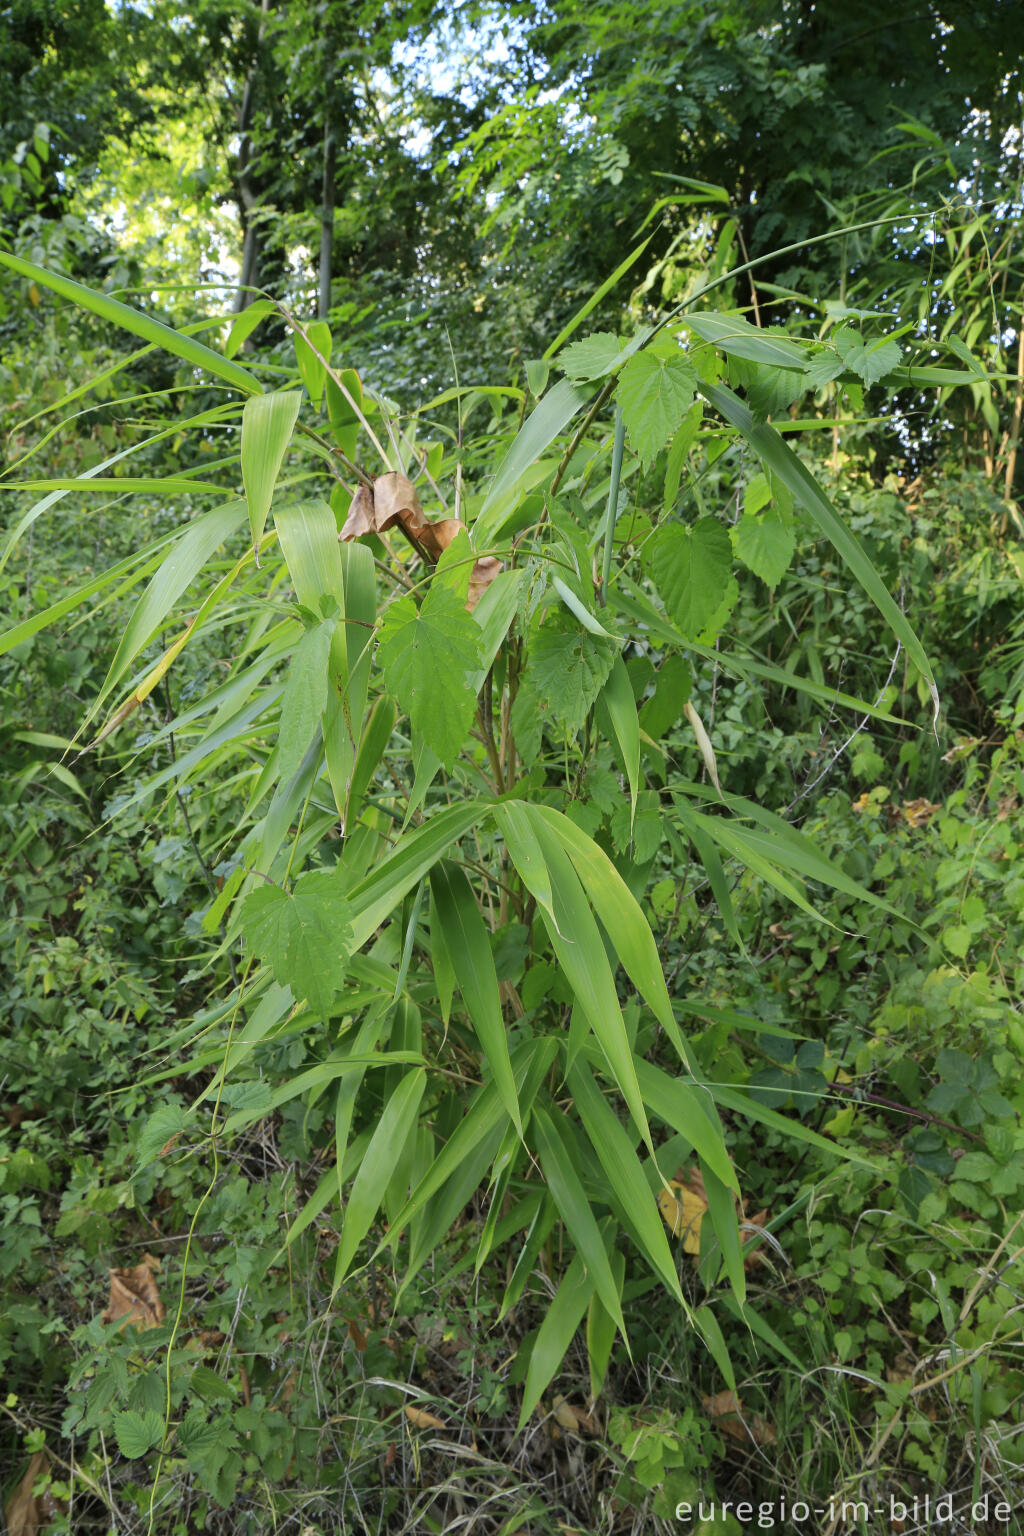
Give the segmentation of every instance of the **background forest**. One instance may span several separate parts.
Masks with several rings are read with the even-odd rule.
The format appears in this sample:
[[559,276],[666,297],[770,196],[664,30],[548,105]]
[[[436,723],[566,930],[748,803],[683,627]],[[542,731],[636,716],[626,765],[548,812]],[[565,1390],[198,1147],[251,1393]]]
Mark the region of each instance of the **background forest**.
[[1024,790],[1024,213],[1022,173],[1024,14],[1015,0],[883,8],[862,0],[594,0],[589,4],[257,0],[15,0],[0,12],[0,1335],[0,1486],[7,1533],[620,1533],[932,1530],[921,1501],[946,1497],[965,1531],[1024,1531],[1022,845]]

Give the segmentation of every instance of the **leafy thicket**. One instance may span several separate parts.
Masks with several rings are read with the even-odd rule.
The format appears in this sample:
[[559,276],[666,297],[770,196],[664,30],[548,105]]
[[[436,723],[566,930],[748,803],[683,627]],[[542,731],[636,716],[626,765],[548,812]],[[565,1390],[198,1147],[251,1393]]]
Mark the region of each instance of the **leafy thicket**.
[[[1015,282],[1012,210],[948,210],[922,225],[915,189],[874,186],[856,154],[834,161],[835,199],[901,223],[854,232],[806,213],[825,180],[807,129],[789,134],[814,162],[804,179],[767,131],[748,167],[736,135],[820,99],[837,134],[859,91],[872,152],[906,143],[878,114],[878,81],[838,69],[857,17],[691,10],[691,51],[649,66],[673,111],[637,86],[623,30],[665,42],[660,12],[521,20],[494,97],[540,58],[582,94],[598,133],[583,146],[554,96],[498,108],[463,146],[462,203],[450,208],[394,120],[374,139],[402,170],[393,200],[359,152],[380,59],[431,17],[371,12],[326,85],[317,84],[343,18],[331,5],[313,15],[196,12],[174,49],[160,11],[81,14],[98,36],[136,25],[179,60],[180,126],[219,27],[231,43],[206,142],[239,193],[244,285],[274,290],[250,305],[229,293],[206,317],[109,290],[92,270],[107,237],[75,226],[55,131],[10,152],[4,322],[32,371],[2,375],[9,440],[3,570],[5,1000],[11,1019],[1,1169],[7,1440],[35,1457],[12,1505],[22,1528],[38,1498],[151,1530],[267,1529],[312,1511],[323,1529],[444,1528],[471,1502],[481,1522],[598,1528],[598,1494],[622,1517],[671,1522],[677,1502],[738,1486],[826,1501],[898,1447],[891,1483],[1003,1496],[1017,1488],[1014,1298],[992,1282],[1019,1219],[1018,851],[1020,646],[1011,636],[1022,560],[1014,485],[1022,383],[1009,367]],[[963,80],[997,77],[1009,28],[948,44],[949,76],[925,112],[937,33],[913,34],[902,106],[933,178],[957,179]],[[458,265],[460,220],[476,237],[453,296],[452,368],[428,326],[365,296],[371,272],[425,281]],[[454,318],[475,283],[514,290],[530,350],[488,357],[489,318]],[[629,250],[612,218],[615,195],[656,201],[654,139],[689,180]],[[346,204],[314,214],[307,152],[315,143]],[[537,270],[528,280],[500,251],[515,218]],[[418,100],[439,154],[459,110]],[[806,242],[749,275],[786,220]],[[290,276],[319,223],[327,274]],[[581,217],[596,155],[609,194]],[[544,294],[557,271],[583,303]],[[112,114],[110,144],[143,133]],[[403,205],[403,251],[383,256]],[[807,1458],[809,1413],[826,1432]]]

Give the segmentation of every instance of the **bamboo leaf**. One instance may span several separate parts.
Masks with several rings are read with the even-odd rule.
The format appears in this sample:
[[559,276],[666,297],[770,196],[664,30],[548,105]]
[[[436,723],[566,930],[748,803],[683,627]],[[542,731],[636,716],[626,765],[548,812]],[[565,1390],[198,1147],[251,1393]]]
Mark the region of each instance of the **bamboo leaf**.
[[248,508],[254,550],[258,550],[269,513],[274,490],[281,466],[296,423],[301,397],[297,391],[259,394],[247,401],[244,408],[241,437],[241,470]]
[[420,1068],[407,1073],[386,1104],[365,1153],[345,1207],[341,1237],[336,1258],[334,1291],[340,1286],[383,1201],[385,1193],[408,1139],[417,1122],[419,1108],[426,1085],[426,1072]]

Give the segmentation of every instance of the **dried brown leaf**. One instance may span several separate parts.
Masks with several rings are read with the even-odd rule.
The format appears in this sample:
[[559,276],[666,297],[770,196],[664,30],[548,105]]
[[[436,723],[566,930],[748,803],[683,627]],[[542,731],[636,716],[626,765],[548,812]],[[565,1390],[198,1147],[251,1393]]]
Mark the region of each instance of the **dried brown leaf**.
[[164,1320],[165,1310],[154,1277],[160,1267],[160,1260],[147,1253],[138,1265],[130,1269],[109,1269],[110,1297],[108,1305],[100,1317],[105,1324],[120,1320],[121,1329],[132,1323],[141,1330],[156,1326]]
[[43,1449],[33,1455],[27,1470],[8,1500],[4,1510],[4,1517],[8,1536],[35,1536],[67,1513],[67,1503],[54,1497],[48,1488],[37,1495],[33,1491],[36,1483],[49,1474],[50,1464],[48,1453]]
[[932,818],[941,808],[940,804],[933,803],[924,798],[919,798],[914,800],[903,802],[903,818],[911,828],[925,827]]
[[406,1418],[415,1429],[433,1429],[444,1430],[446,1426],[444,1422],[429,1412],[409,1404],[404,1410]]
[[727,1436],[743,1444],[748,1444],[752,1441],[758,1445],[774,1444],[776,1440],[775,1428],[757,1413],[746,1414],[741,1399],[732,1390],[724,1390],[712,1396],[704,1396],[702,1400],[706,1410],[715,1422],[715,1426]]
[[580,1421],[577,1412],[564,1397],[559,1395],[554,1398],[552,1408],[552,1414],[558,1424],[564,1429],[573,1433],[579,1433]]
[[466,606],[471,613],[488,587],[502,570],[502,562],[493,556],[483,556],[476,560],[471,573]]
[[396,472],[389,472],[376,478],[373,487],[374,525],[377,532],[383,532],[400,522],[407,532],[416,537],[424,522],[422,508],[415,488],[406,475]]
[[374,495],[370,487],[361,483],[352,499],[347,517],[340,533],[340,539],[346,542],[375,531],[374,510]]
[[701,1222],[708,1207],[702,1178],[699,1171],[693,1171],[686,1180],[673,1180],[661,1190],[657,1198],[658,1208],[666,1225],[674,1236],[681,1237],[684,1252],[693,1255],[700,1255]]

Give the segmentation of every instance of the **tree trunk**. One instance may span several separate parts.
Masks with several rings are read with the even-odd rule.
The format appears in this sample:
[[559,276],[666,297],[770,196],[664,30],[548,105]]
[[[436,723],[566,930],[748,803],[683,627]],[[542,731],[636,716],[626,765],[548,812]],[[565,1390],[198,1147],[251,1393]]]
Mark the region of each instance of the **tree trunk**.
[[235,295],[233,310],[237,314],[247,306],[249,299],[247,289],[255,285],[259,265],[258,234],[253,222],[253,215],[256,204],[256,195],[248,176],[251,153],[250,128],[254,105],[256,77],[259,60],[259,47],[265,34],[267,16],[271,0],[261,0],[261,17],[257,37],[257,53],[246,81],[238,120],[239,146],[236,162],[235,177],[240,214],[244,233],[244,241],[239,286]]
[[327,319],[329,315],[331,292],[331,265],[336,192],[335,168],[336,164],[336,141],[329,122],[325,121],[320,250],[319,261],[318,318]]

